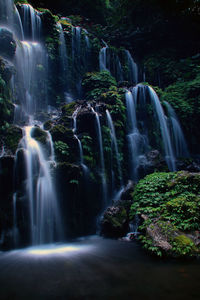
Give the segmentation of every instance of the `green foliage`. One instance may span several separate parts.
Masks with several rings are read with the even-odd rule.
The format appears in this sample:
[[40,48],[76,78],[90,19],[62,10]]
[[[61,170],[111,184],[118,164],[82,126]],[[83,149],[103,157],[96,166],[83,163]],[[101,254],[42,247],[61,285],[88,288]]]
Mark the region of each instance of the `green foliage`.
[[56,141],[54,144],[55,149],[56,153],[56,155],[60,157],[63,161],[63,159],[65,160],[67,156],[68,158],[69,154],[69,146],[65,143],[61,141]]
[[190,238],[183,234],[174,238],[174,241],[172,243],[173,247],[173,251],[179,256],[183,256],[187,255],[192,256],[197,250],[194,243]]
[[198,230],[200,227],[200,198],[198,194],[200,187],[200,174],[192,174],[185,172],[178,172],[176,173],[155,173],[147,176],[142,180],[137,185],[133,195],[134,203],[131,207],[130,215],[132,217],[137,214],[143,214],[148,215],[150,219],[162,216],[162,220],[168,220],[180,230]]
[[[168,173],[155,173],[147,176],[138,182],[133,194],[133,203],[130,210],[130,217],[132,218],[136,215],[143,215],[148,216],[140,227],[141,232],[145,230],[149,227],[152,230],[156,229],[170,244],[172,246],[171,253],[178,256],[191,255],[198,252],[198,249],[196,249],[193,241],[182,232],[192,232],[196,230],[200,230],[200,197],[199,193],[200,187],[200,173],[191,173],[180,171],[182,172]],[[142,236],[141,239],[145,248],[159,255],[160,248],[150,236]]]
[[89,135],[85,134],[84,134],[81,139],[81,141],[83,149],[84,156],[84,160],[86,164],[87,165],[91,168],[95,167],[96,165],[95,157],[94,156],[93,141],[91,137]]
[[86,96],[87,99],[90,100],[95,100],[99,98],[101,94],[105,92],[112,86],[116,86],[117,84],[115,79],[111,76],[109,72],[105,71],[100,72],[86,73],[85,77],[82,82]]

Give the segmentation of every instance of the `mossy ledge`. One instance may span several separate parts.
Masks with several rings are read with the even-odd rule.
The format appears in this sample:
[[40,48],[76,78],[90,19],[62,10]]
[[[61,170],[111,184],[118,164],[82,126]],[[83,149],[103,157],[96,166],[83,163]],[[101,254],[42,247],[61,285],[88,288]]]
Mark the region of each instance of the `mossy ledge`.
[[200,197],[199,193],[200,187],[200,173],[192,173],[181,171],[182,172],[159,173],[154,173],[147,176],[138,183],[133,193],[133,203],[130,210],[130,219],[133,219],[137,214],[141,220],[141,224],[139,228],[139,239],[142,243],[144,248],[153,254],[160,256],[185,257],[192,257],[199,256],[200,252]]

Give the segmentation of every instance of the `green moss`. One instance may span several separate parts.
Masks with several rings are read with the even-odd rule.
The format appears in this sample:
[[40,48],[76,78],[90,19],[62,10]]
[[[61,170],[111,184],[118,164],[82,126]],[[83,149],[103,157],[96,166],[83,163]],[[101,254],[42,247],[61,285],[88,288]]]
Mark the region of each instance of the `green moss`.
[[72,115],[75,110],[76,104],[75,102],[70,102],[72,103],[69,103],[63,106],[62,109],[62,114],[69,117],[69,116],[73,116]]
[[[192,254],[192,245],[190,250],[185,249],[179,245],[177,245],[178,241],[174,238],[179,235],[184,234],[184,232],[200,231],[200,199],[199,195],[200,185],[200,173],[190,173],[181,171],[183,172],[165,173],[156,173],[146,176],[144,179],[140,180],[135,189],[133,195],[133,204],[131,205],[130,216],[132,218],[136,215],[145,215],[149,217],[141,225],[140,230],[146,230],[150,224],[158,227],[160,232],[173,247],[172,254],[180,255]],[[149,243],[149,237],[142,239],[144,244],[147,249],[152,246]]]
[[107,89],[108,89],[114,86],[115,88],[117,85],[116,80],[112,77],[108,71],[104,71],[100,72],[86,73],[86,74],[82,82],[82,86],[83,85],[86,97],[86,99],[90,100],[94,100],[99,98],[101,94],[107,91]]
[[45,131],[38,127],[34,127],[31,133],[32,137],[36,140],[42,144],[44,144],[44,146],[47,142],[47,133]]
[[12,154],[15,154],[16,151],[20,140],[22,137],[22,132],[21,128],[14,126],[10,126],[6,129],[5,129],[3,138],[5,145],[7,149],[7,150],[11,151]]
[[173,245],[173,250],[176,254],[176,255],[180,256],[184,256],[188,255],[191,256],[195,255],[198,251],[194,243],[190,238],[183,234],[180,235],[174,238]]

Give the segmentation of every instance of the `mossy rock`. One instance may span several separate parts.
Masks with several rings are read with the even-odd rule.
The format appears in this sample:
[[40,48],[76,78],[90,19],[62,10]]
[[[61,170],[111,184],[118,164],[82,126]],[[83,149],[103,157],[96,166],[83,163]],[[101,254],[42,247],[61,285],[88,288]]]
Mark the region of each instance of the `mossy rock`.
[[72,116],[74,111],[75,111],[76,105],[76,103],[74,102],[70,102],[72,103],[64,104],[66,105],[62,106],[61,111],[62,109],[62,115],[70,117]]
[[[183,257],[187,257],[198,256],[200,252],[199,245],[199,238],[197,242],[195,238],[195,232],[190,233],[190,236],[186,233],[179,231],[176,226],[172,225],[172,223],[168,221],[162,221],[158,218],[151,221],[147,218],[149,217],[143,215],[147,225],[147,223],[152,222],[145,227],[145,234],[140,235],[139,240],[140,239],[145,249],[156,255],[161,256]],[[197,236],[199,237],[199,232]]]
[[12,76],[13,75],[14,75],[16,71],[14,65],[9,61],[0,57],[0,74],[3,80],[8,83]]
[[0,44],[1,46],[0,51],[0,55],[9,59],[12,59],[14,57],[16,49],[16,43],[12,32],[5,28],[0,28]]
[[129,226],[128,219],[128,215],[126,209],[122,206],[112,206],[108,208],[107,209],[104,214],[101,223],[101,234],[106,237],[112,237],[116,238],[124,236],[128,231]]
[[[139,182],[135,188],[133,195],[133,203],[130,212],[130,216],[132,219],[135,215],[146,216],[143,223],[140,228],[140,231],[147,232],[150,224],[153,224],[160,229],[156,231],[164,230],[165,226],[167,228],[166,232],[161,234],[167,235],[167,242],[169,242],[173,249],[168,254],[177,256],[186,255],[193,255],[193,246],[189,247],[189,250],[181,248],[177,243],[179,240],[175,241],[175,237],[181,235],[186,235],[200,230],[200,199],[199,195],[200,185],[200,173],[192,173],[181,171],[182,172],[159,173],[155,173],[147,176]],[[154,250],[155,243],[152,244],[150,239],[144,235],[141,238],[146,248],[156,253],[160,253],[156,247]],[[197,255],[199,251],[195,250],[195,255]],[[170,226],[167,225],[169,221]]]
[[106,90],[113,86],[117,86],[116,80],[112,77],[108,71],[102,71],[100,72],[86,73],[86,74],[82,82],[82,86],[84,87],[84,91],[86,95],[86,99],[91,99],[89,100],[97,99],[102,93],[108,91]]
[[48,131],[52,128],[53,124],[54,123],[50,120],[49,120],[45,122],[43,126],[45,130],[49,130]]
[[18,145],[22,137],[22,132],[21,128],[11,125],[4,133],[4,135],[3,139],[7,150],[11,152],[14,155],[18,147]]
[[58,124],[54,126],[53,127],[50,131],[51,134],[54,141],[58,141],[58,140],[60,141],[67,142],[73,138],[73,132],[72,130],[67,128],[60,124]]
[[31,136],[36,140],[42,144],[45,145],[47,142],[48,137],[47,132],[43,130],[39,127],[34,127],[31,132]]

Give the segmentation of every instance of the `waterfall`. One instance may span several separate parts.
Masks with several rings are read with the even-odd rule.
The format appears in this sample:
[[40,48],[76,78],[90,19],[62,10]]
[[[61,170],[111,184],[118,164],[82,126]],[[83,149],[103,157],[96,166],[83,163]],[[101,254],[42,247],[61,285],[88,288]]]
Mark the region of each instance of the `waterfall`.
[[39,40],[41,35],[41,27],[42,27],[40,15],[30,4],[22,4],[21,7],[22,12],[21,15],[22,22],[24,30],[24,35],[25,39],[30,39],[34,41],[37,40]]
[[21,19],[17,8],[16,7],[13,3],[13,0],[0,0],[0,25],[9,29],[13,31],[18,38],[24,39],[24,35],[23,30]]
[[74,76],[76,79],[76,91],[78,96],[80,97],[82,92],[81,81],[82,80],[81,73],[81,32],[82,30],[80,26],[74,27],[72,25],[72,68],[74,74],[75,72]]
[[77,128],[77,115],[80,109],[79,106],[74,112],[72,116],[73,120],[73,128],[74,136],[77,140],[79,148],[80,158],[80,163],[84,173],[84,177],[86,178],[87,177],[89,173],[89,169],[85,163],[84,162],[83,150],[81,141],[80,140],[76,134]]
[[[106,109],[106,114],[108,126],[110,130],[111,144],[112,150],[113,152],[113,147],[115,152],[116,157],[117,167],[118,175],[119,177],[120,187],[122,187],[122,174],[120,158],[118,147],[117,140],[116,136],[115,129],[112,119],[112,118],[109,111],[107,110]],[[114,172],[113,169],[112,172]]]
[[85,69],[86,71],[90,71],[90,66],[91,52],[91,48],[90,41],[88,35],[88,31],[85,29],[83,29],[83,32],[86,34],[84,35],[85,41],[85,52],[84,54],[85,58],[84,56],[85,65]]
[[64,34],[62,26],[60,23],[57,23],[57,25],[59,29],[59,49],[61,73],[63,81],[64,89],[64,93],[67,95],[69,87],[68,76],[68,57],[66,43]]
[[150,87],[148,87],[149,93],[150,93],[151,101],[155,110],[159,121],[162,138],[164,144],[165,156],[166,161],[170,171],[175,171],[176,169],[175,158],[172,146],[172,144],[169,131],[167,126],[166,117],[158,97],[155,91]]
[[61,239],[62,235],[62,231],[61,226],[59,209],[58,209],[56,196],[53,182],[52,181],[50,170],[50,163],[55,163],[48,160],[53,157],[51,141],[49,141],[50,150],[49,148],[50,157],[46,157],[45,153],[42,147],[32,136],[34,126],[26,126],[24,129],[24,136],[21,142],[21,148],[24,149],[24,152],[26,164],[26,172],[27,176],[26,183],[26,192],[29,203],[30,231],[31,240],[32,244],[40,244],[52,242]]
[[127,115],[127,126],[128,134],[127,134],[129,153],[130,159],[131,177],[134,181],[138,181],[139,178],[138,173],[138,168],[140,164],[140,162],[143,157],[145,151],[148,147],[148,140],[146,135],[141,133],[138,128],[136,113],[137,101],[138,101],[139,93],[140,86],[138,85],[132,89],[132,93],[131,91],[126,91],[125,97],[126,101]]
[[175,156],[178,157],[189,157],[189,154],[187,144],[182,130],[176,114],[173,108],[169,103],[165,101],[164,103],[167,109],[169,117],[172,132],[174,148]]
[[107,67],[107,51],[109,47],[108,47],[107,43],[103,41],[103,43],[106,45],[100,50],[99,55],[99,65],[100,71],[107,71],[111,72],[110,71]]
[[[21,5],[21,10],[20,10],[22,21],[18,12],[13,4],[13,1],[7,0],[6,3],[1,0],[0,5],[6,15],[5,23],[10,21],[13,15],[13,23],[8,24],[13,28],[13,24],[18,20],[18,24],[21,29],[21,41],[17,40],[17,48],[14,62],[16,69],[16,74],[13,81],[13,90],[16,94],[15,97],[18,102],[15,106],[15,116],[14,121],[16,125],[27,124],[22,127],[23,133],[23,137],[18,147],[15,160],[15,180],[18,183],[16,189],[20,186],[19,196],[17,189],[13,194],[13,234],[14,244],[17,246],[21,239],[21,230],[29,231],[28,236],[31,244],[39,244],[61,240],[62,236],[62,223],[55,189],[51,174],[51,166],[55,165],[53,143],[50,133],[46,131],[42,131],[42,126],[37,119],[37,113],[44,109],[47,111],[47,105],[46,80],[48,68],[47,65],[47,56],[45,48],[40,42],[41,26],[41,20],[38,12],[33,9],[31,5],[25,4]],[[18,213],[19,198],[23,200],[20,206],[20,211],[28,211],[29,217],[24,229],[18,228],[18,222],[20,217]],[[40,129],[46,137],[46,141],[45,145],[40,144],[33,136],[36,128],[34,124],[40,125]],[[24,161],[25,174],[18,179],[18,174],[23,171],[19,169],[21,165],[22,161]],[[23,160],[21,155],[17,153],[23,153]]]
[[16,202],[17,198],[17,194],[16,191],[13,195],[13,235],[14,239],[13,237],[14,246],[17,247],[18,245],[18,237],[19,235],[17,223],[17,209]]
[[99,114],[91,107],[92,112],[95,114],[95,117],[97,129],[97,134],[99,146],[100,160],[100,166],[101,170],[100,174],[102,183],[102,188],[103,200],[105,207],[107,204],[107,183],[105,171],[105,163],[104,159],[103,144],[102,133],[101,129],[101,125],[99,117]]
[[[176,169],[175,160],[175,156],[172,141],[173,139],[170,135],[170,131],[168,127],[167,120],[160,102],[158,97],[154,90],[151,87],[139,84],[130,90],[127,90],[125,94],[127,113],[127,136],[129,152],[130,162],[130,175],[133,180],[136,181],[139,179],[138,168],[142,165],[148,164],[144,155],[152,148],[151,141],[149,141],[148,137],[149,127],[148,122],[150,115],[147,109],[147,101],[150,97],[150,103],[154,113],[151,117],[159,124],[159,132],[161,133],[162,141],[159,145],[159,150],[162,150],[162,145],[164,151],[165,159],[168,166],[169,170],[173,171]],[[177,126],[178,122],[173,120],[175,120],[175,116],[173,115],[172,123],[172,127]],[[177,127],[173,129],[173,134],[177,136],[179,129],[178,131]],[[180,138],[179,136],[177,143]]]
[[138,70],[137,65],[134,61],[132,56],[128,50],[125,50],[125,55],[126,53],[127,58],[129,73],[129,81],[134,84],[137,84],[138,82]]
[[115,71],[116,74],[115,77],[117,80],[118,81],[122,81],[124,80],[123,76],[123,72],[121,63],[119,58],[118,55],[115,55],[114,63],[115,65],[116,70]]
[[[22,112],[27,116],[32,115],[38,111],[39,109],[46,108],[47,105],[45,83],[45,79],[47,67],[47,62],[45,49],[43,47],[39,42],[33,42],[23,41],[18,43],[17,49],[15,63],[17,71],[15,78],[15,84],[17,87],[17,97],[20,103]],[[41,103],[40,99],[41,95],[43,98],[43,102]]]

